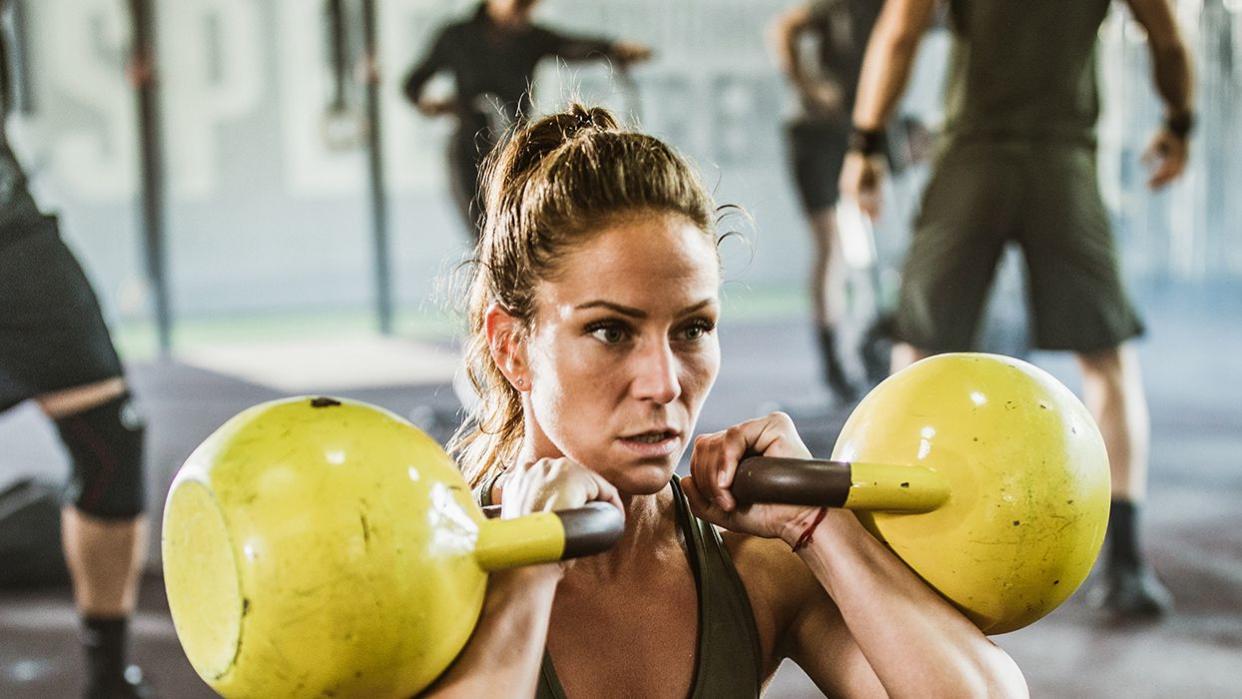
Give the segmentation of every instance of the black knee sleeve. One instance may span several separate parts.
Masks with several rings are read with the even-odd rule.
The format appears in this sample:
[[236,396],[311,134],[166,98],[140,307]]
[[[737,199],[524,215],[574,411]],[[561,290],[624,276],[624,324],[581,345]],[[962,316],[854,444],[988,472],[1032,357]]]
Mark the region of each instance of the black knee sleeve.
[[127,393],[102,405],[56,420],[57,429],[70,454],[72,465],[72,474],[67,493],[67,501],[86,514],[105,519],[132,519],[145,510],[145,491],[143,465],[145,423],[132,404]]

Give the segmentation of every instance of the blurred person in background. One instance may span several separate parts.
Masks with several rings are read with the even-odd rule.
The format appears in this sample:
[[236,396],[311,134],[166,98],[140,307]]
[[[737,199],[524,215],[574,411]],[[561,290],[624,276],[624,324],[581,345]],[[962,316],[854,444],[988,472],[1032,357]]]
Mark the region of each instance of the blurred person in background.
[[[953,43],[946,94],[946,123],[905,266],[896,323],[893,371],[933,353],[969,350],[983,301],[1005,242],[1014,240],[1023,248],[1038,348],[1074,352],[1083,373],[1085,401],[1102,429],[1111,463],[1113,496],[1106,555],[1087,593],[1088,603],[1126,617],[1156,616],[1169,610],[1173,599],[1141,555],[1137,516],[1145,496],[1149,439],[1148,411],[1137,354],[1130,340],[1143,334],[1143,324],[1123,289],[1107,213],[1097,187],[1095,128],[1099,110],[1095,46],[1110,0],[1084,0],[1017,3],[951,0],[948,4]],[[868,46],[853,117],[853,129],[840,187],[873,217],[879,213],[886,120],[904,89],[919,42],[935,11],[937,0],[891,0],[885,6]],[[1164,187],[1184,171],[1193,123],[1190,60],[1168,0],[1126,0],[1135,20],[1146,30],[1155,86],[1165,106],[1165,117],[1146,153],[1151,189]]]
[[[799,200],[809,224],[814,248],[810,281],[814,323],[821,364],[822,378],[836,402],[849,403],[857,398],[857,390],[844,371],[838,346],[837,326],[843,312],[844,281],[835,208],[838,198],[837,183],[846,149],[852,111],[866,43],[883,3],[878,0],[816,0],[795,6],[777,16],[769,33],[778,66],[798,95],[798,111],[786,128],[788,155]],[[815,41],[814,60],[807,61],[800,47],[805,36]]]
[[[134,407],[121,365],[95,295],[79,263],[60,237],[56,217],[42,213],[31,195],[25,174],[10,147],[4,123],[0,118],[0,412],[31,398],[54,423],[71,461],[71,477],[62,512],[62,536],[76,604],[83,626],[83,640],[88,662],[87,698],[100,699],[153,696],[138,667],[126,665],[127,625],[134,611],[147,542],[143,462],[145,423]],[[13,83],[8,62],[12,37],[0,30],[0,97],[6,119],[10,111]],[[152,79],[147,48],[134,45],[127,73],[132,82]],[[8,0],[0,0],[0,11],[8,11]]]
[[[505,130],[530,118],[532,110],[530,89],[538,63],[548,56],[570,61],[607,59],[623,66],[648,59],[652,50],[638,43],[569,35],[533,22],[531,16],[538,0],[486,0],[466,19],[449,24],[438,31],[427,53],[411,70],[403,86],[408,100],[425,116],[453,116],[458,123],[447,152],[449,179],[455,203],[473,239],[477,239],[481,213],[478,189],[480,165],[495,146]],[[450,72],[455,84],[455,94],[447,99],[433,99],[424,95],[424,88],[436,74]]]

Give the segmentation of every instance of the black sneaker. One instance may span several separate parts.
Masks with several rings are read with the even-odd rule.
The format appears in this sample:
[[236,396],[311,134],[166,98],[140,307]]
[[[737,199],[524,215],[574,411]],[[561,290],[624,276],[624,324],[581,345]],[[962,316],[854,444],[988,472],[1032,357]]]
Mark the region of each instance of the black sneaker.
[[91,681],[85,692],[85,699],[154,699],[156,695],[151,685],[146,682],[142,670],[136,665],[130,665],[124,671],[122,675],[110,678],[96,678]]
[[1170,613],[1173,607],[1173,597],[1148,564],[1141,563],[1134,565],[1108,565],[1095,576],[1085,593],[1085,602],[1090,607],[1108,612],[1122,619],[1154,619]]

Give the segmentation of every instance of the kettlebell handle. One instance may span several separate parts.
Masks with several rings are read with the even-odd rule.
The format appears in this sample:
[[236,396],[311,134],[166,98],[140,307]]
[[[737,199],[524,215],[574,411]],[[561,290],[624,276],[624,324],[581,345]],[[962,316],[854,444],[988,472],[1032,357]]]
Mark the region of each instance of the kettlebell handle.
[[948,485],[940,474],[926,467],[778,457],[750,457],[740,461],[730,491],[741,504],[768,503],[844,508],[858,510],[900,512],[925,512],[934,510],[949,499]]
[[579,508],[555,512],[560,519],[565,532],[565,548],[561,558],[567,559],[593,555],[610,549],[624,534],[624,518],[613,505],[601,502],[593,502]]
[[475,554],[485,570],[497,570],[524,565],[550,562],[592,555],[610,549],[624,534],[624,517],[613,505],[601,502],[593,502],[579,508],[549,512],[539,512],[508,520],[499,519],[500,505],[481,508],[488,519],[484,524]]

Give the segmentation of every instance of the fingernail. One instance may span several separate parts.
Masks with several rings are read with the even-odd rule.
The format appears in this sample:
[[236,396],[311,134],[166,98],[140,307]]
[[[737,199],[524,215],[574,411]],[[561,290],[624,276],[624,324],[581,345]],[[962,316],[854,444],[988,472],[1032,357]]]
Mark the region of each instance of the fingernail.
[[724,472],[720,472],[717,477],[717,482],[720,487],[727,487],[729,484],[728,474]]

